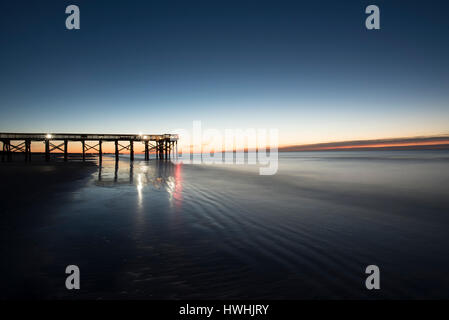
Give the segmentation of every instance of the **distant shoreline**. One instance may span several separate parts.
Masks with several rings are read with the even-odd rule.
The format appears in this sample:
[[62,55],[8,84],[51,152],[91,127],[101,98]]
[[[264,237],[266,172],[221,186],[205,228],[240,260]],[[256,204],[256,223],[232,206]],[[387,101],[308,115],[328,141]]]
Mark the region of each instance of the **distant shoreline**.
[[449,144],[443,144],[441,145],[432,145],[410,146],[403,146],[369,147],[342,147],[325,149],[321,148],[322,149],[306,148],[307,147],[302,148],[294,149],[296,147],[287,147],[279,148],[279,152],[308,152],[325,151],[323,152],[330,151],[426,151],[433,150],[431,151],[445,150],[449,150]]

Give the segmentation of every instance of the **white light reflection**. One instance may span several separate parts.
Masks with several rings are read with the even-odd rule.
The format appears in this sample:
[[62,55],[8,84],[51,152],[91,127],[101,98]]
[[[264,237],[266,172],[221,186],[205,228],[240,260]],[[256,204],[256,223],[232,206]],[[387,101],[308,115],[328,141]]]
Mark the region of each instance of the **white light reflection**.
[[167,192],[169,195],[170,204],[172,204],[173,198],[173,194],[175,190],[175,186],[176,186],[174,177],[171,176],[167,178],[165,182],[165,188]]
[[138,208],[141,209],[142,209],[143,203],[143,196],[142,192],[143,188],[143,183],[142,178],[143,180],[143,174],[141,173],[139,173],[137,177],[137,185],[136,185],[138,196]]
[[181,165],[176,165],[174,168],[174,175],[168,176],[165,182],[165,189],[167,192],[169,196],[170,205],[176,207],[177,209],[181,209],[182,205],[182,182],[183,184],[181,172],[182,168]]

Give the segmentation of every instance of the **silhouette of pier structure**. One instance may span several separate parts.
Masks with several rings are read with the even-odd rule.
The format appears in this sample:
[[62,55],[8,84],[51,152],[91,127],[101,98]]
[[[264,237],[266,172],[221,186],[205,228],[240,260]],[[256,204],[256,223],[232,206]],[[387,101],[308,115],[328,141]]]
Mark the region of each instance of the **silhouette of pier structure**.
[[68,149],[68,142],[77,142],[81,143],[82,149],[82,158],[85,162],[87,151],[92,150],[97,152],[101,162],[103,154],[103,142],[114,142],[115,146],[115,158],[118,162],[120,153],[124,150],[128,150],[131,162],[134,160],[134,144],[139,142],[144,144],[144,149],[145,161],[150,159],[150,152],[156,152],[156,158],[161,160],[168,159],[173,155],[177,154],[177,147],[178,135],[170,134],[79,134],[53,133],[0,133],[0,141],[3,145],[1,155],[2,162],[7,161],[12,161],[12,157],[13,153],[22,153],[25,157],[25,161],[31,161],[32,152],[31,147],[31,142],[43,142],[45,145],[45,160],[49,162],[52,151],[58,150],[62,152],[64,161],[68,161],[69,150]]

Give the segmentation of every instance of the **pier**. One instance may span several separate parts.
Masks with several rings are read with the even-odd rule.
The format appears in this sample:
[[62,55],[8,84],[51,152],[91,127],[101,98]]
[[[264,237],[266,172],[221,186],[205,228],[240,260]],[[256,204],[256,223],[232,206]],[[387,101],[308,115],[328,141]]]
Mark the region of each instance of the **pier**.
[[102,146],[104,142],[114,142],[115,146],[115,158],[118,162],[120,152],[128,149],[131,162],[134,160],[134,143],[143,143],[144,149],[145,160],[149,160],[150,151],[156,153],[156,159],[164,160],[169,159],[172,155],[177,154],[177,147],[178,135],[170,134],[78,134],[56,133],[0,133],[0,141],[3,145],[1,155],[2,162],[7,161],[12,161],[12,153],[23,153],[26,162],[30,162],[32,153],[31,146],[31,142],[43,142],[45,146],[44,156],[46,161],[50,161],[50,156],[52,152],[57,150],[63,153],[64,157],[64,161],[68,161],[68,156],[70,152],[68,149],[68,142],[80,142],[82,149],[82,158],[85,162],[87,151],[92,150],[97,152],[100,161],[102,160],[103,150]]

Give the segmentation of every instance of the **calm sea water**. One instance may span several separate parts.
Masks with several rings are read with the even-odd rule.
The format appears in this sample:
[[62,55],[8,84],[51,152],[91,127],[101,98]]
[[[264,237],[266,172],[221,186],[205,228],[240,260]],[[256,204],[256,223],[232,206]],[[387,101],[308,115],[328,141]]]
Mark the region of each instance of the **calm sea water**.
[[[26,230],[33,245],[21,251],[28,259],[29,267],[20,288],[8,289],[18,295],[22,294],[45,298],[164,298],[172,299],[195,298],[289,298],[449,298],[449,151],[392,152],[319,152],[281,153],[278,173],[273,176],[260,176],[256,166],[180,165],[154,160],[147,162],[138,159],[131,164],[124,156],[116,167],[113,159],[106,157],[100,169],[84,180],[76,190],[62,191],[51,205],[47,205],[38,227],[28,226]],[[81,268],[81,289],[75,293],[64,288],[65,265],[76,264]],[[381,289],[376,292],[365,289],[365,267],[372,264],[379,266],[381,273]],[[43,210],[36,204],[36,214]]]

